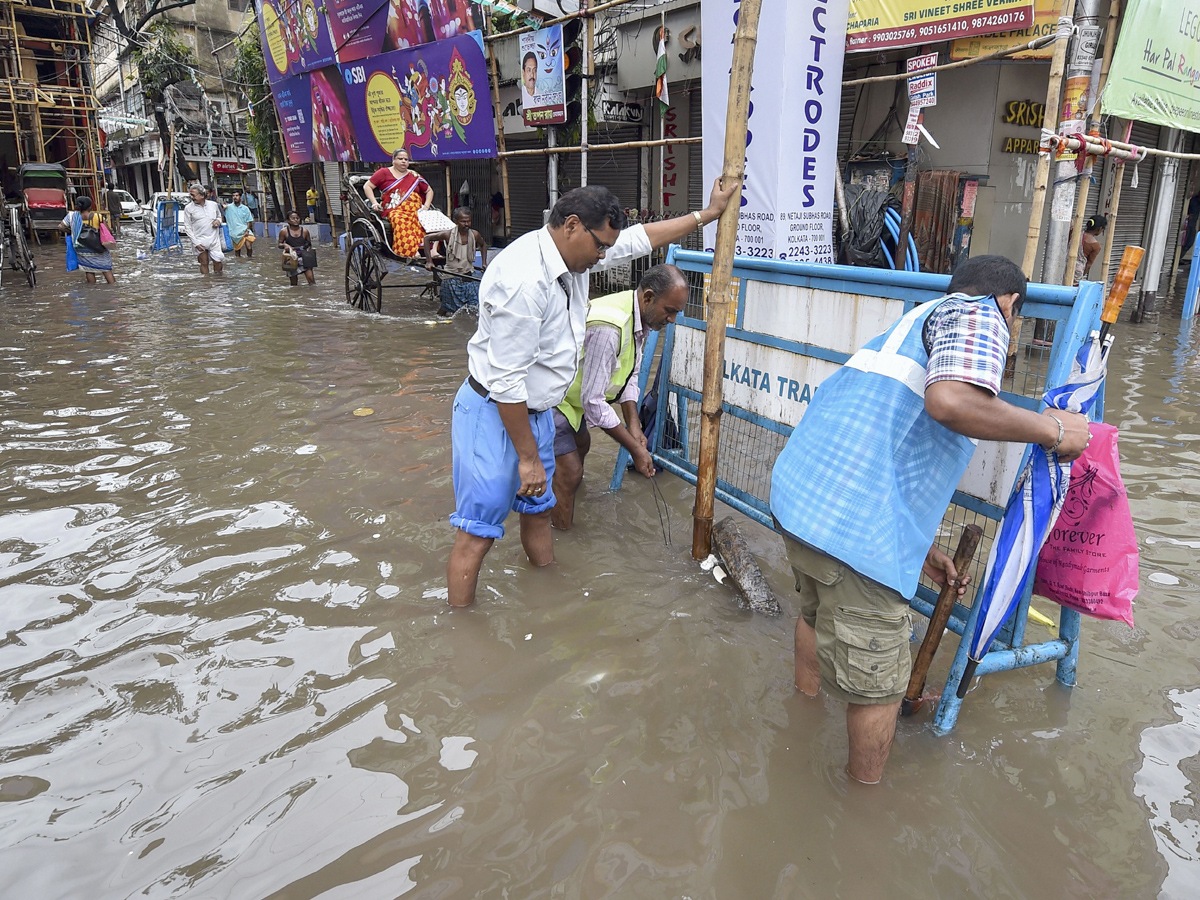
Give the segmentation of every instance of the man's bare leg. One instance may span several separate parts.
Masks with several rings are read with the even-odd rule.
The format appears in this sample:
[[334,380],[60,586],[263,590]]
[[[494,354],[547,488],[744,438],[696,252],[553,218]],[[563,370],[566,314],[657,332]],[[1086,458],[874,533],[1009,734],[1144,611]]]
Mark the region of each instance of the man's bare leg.
[[221,274],[223,271],[223,262],[214,262],[213,264],[214,272],[217,274]]
[[102,274],[107,284],[115,284],[115,279],[113,273],[110,271],[106,271]]
[[451,606],[458,607],[469,606],[475,599],[478,576],[482,562],[494,541],[490,538],[482,538],[459,529],[456,533],[455,542],[450,554],[447,566],[447,578],[448,600]]
[[247,258],[253,258],[253,244],[246,244],[246,252]]
[[820,675],[819,664],[816,652],[816,630],[801,617],[797,623],[795,635],[795,687],[810,697],[816,697],[820,687]]
[[205,275],[209,273],[209,253],[205,250],[201,250],[197,257],[201,273]]
[[536,514],[520,514],[521,542],[530,561],[534,566],[542,567],[554,563],[553,540],[551,525],[551,512],[548,511]]
[[553,489],[556,499],[556,504],[551,511],[551,522],[554,528],[565,531],[572,529],[575,497],[583,476],[583,463],[578,451],[556,456],[553,480]]
[[846,772],[854,779],[865,784],[875,784],[880,781],[889,755],[895,733],[900,701],[891,704],[879,705],[848,704],[846,717],[849,740],[849,761]]

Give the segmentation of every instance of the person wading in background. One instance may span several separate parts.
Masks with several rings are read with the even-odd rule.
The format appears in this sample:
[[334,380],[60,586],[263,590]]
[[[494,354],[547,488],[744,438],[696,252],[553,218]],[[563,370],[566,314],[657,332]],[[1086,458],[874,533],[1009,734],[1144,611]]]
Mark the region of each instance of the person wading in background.
[[1011,327],[1028,287],[1021,269],[1003,256],[981,256],[967,260],[954,272],[948,296],[920,305],[870,342],[822,384],[774,464],[769,502],[795,575],[801,613],[795,633],[795,685],[812,698],[822,689],[845,704],[849,746],[848,775],[868,785],[880,781],[894,737],[897,714],[911,673],[909,603],[922,571],[939,585],[959,579],[950,558],[932,546],[945,512],[979,440],[1038,443],[1067,462],[1078,457],[1090,438],[1085,416],[1052,409],[1040,414],[1009,404],[999,397]]
[[608,189],[594,185],[568,191],[552,208],[547,226],[516,239],[489,267],[481,285],[478,329],[468,344],[468,377],[455,396],[452,418],[453,478],[456,508],[449,521],[457,530],[447,567],[448,603],[465,607],[474,601],[480,567],[494,540],[504,535],[504,522],[511,509],[519,512],[522,545],[534,566],[546,566],[554,560],[550,512],[556,501],[551,485],[555,465],[553,408],[561,403],[575,377],[586,328],[589,269],[613,266],[647,254],[720,217],[736,183],[723,187],[718,178],[706,208],[665,221],[629,227],[616,197]]

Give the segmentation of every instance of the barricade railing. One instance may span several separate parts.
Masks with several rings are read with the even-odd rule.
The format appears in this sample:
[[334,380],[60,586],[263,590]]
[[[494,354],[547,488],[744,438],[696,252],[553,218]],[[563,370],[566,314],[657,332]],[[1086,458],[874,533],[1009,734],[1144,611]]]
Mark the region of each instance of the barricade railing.
[[[820,383],[866,342],[920,303],[943,296],[950,276],[737,257],[734,267],[738,298],[728,320],[717,480],[717,499],[763,525],[774,528],[770,512],[770,479],[775,459]],[[657,414],[653,437],[655,465],[696,484],[703,360],[705,283],[712,266],[712,254],[672,247],[666,259],[683,269],[689,281],[689,303],[675,324],[664,330]],[[1061,384],[1069,374],[1073,355],[1099,323],[1103,286],[1085,281],[1078,288],[1030,283],[1022,313],[1024,320],[1014,369],[1005,374],[1001,396],[1009,402],[1033,411],[1042,408],[1041,396],[1048,386]],[[967,594],[955,605],[948,627],[961,637],[974,627],[976,593],[1000,519],[1027,452],[1026,445],[981,441],[939,530],[937,543],[951,556],[963,525],[974,523],[984,529]],[[1073,686],[1078,652],[1079,613],[1060,607],[1058,637],[1026,644],[1026,624],[1031,595],[1028,590],[977,669],[979,676],[1055,660],[1057,680]],[[961,705],[954,692],[966,664],[967,640],[961,640],[933,723],[942,734],[953,728]],[[919,613],[930,617],[937,596],[932,584],[924,579],[910,605]],[[658,335],[649,334],[639,378],[644,394],[650,377]],[[620,488],[630,457],[621,449],[610,487]],[[1034,337],[1035,319],[1043,323]]]

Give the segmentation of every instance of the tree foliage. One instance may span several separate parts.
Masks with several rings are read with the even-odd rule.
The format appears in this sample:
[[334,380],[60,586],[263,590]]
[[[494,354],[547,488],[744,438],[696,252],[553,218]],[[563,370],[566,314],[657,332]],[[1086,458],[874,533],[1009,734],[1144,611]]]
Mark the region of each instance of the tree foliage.
[[155,104],[161,103],[169,86],[192,80],[192,70],[197,61],[190,46],[178,38],[173,26],[167,19],[161,19],[149,25],[142,33],[140,42],[133,51],[132,57],[138,68],[140,83],[147,98]]
[[249,104],[248,129],[251,142],[259,159],[270,165],[277,165],[283,158],[282,147],[268,79],[265,59],[261,46],[259,30],[252,27],[245,37],[238,40],[231,76],[233,81],[241,85]]

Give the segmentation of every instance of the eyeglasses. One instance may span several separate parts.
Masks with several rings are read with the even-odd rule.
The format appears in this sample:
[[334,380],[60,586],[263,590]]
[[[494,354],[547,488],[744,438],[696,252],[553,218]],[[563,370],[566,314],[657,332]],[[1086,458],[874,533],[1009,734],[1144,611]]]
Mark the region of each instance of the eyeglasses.
[[593,230],[581,222],[580,223],[582,226],[592,238],[596,245],[597,251],[599,253],[604,253],[612,248],[613,244],[608,244],[601,241],[597,236]]

